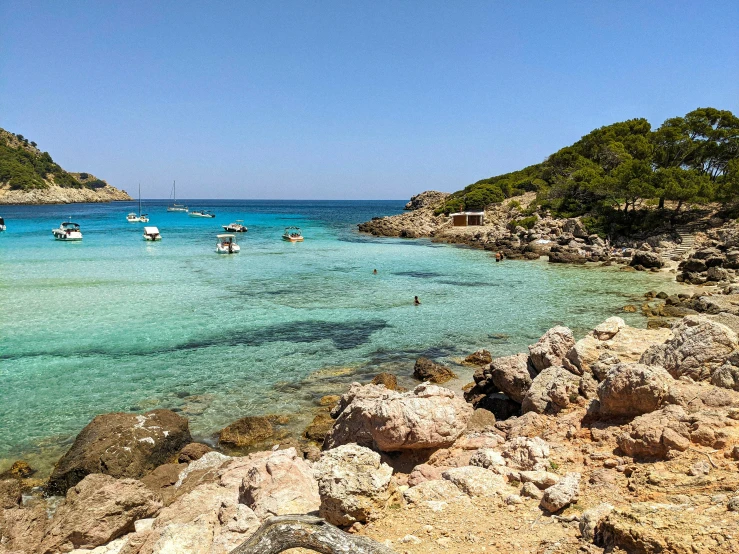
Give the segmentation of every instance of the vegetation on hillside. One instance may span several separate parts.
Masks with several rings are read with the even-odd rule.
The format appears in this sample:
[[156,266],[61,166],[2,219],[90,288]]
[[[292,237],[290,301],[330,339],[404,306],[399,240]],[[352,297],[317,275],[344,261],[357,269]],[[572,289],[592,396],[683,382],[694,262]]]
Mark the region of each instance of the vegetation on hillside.
[[53,161],[48,152],[42,152],[36,148],[36,142],[31,142],[22,135],[13,133],[0,129],[0,184],[5,185],[9,184],[11,189],[21,190],[46,189],[51,182],[61,187],[74,188],[83,188],[88,185],[83,184]]
[[[647,224],[673,217],[686,205],[720,202],[725,205],[736,204],[739,199],[739,118],[729,111],[710,108],[700,108],[682,117],[670,118],[654,131],[646,119],[634,119],[602,127],[591,132],[572,145],[558,151],[543,162],[521,170],[479,181],[451,195],[438,211],[448,213],[462,209],[474,210],[519,194],[532,191],[538,193],[534,209],[549,210],[556,216],[565,217],[588,215],[587,220],[593,229],[600,232],[637,230]],[[647,206],[657,207],[646,216],[639,211]],[[673,209],[665,210],[665,201],[669,201]]]

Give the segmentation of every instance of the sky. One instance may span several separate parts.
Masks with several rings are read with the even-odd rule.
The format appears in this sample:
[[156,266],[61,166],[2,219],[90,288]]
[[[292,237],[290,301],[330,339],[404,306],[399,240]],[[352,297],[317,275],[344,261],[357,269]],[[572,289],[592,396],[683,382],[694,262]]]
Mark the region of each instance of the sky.
[[739,1],[492,1],[390,1],[168,2],[32,1],[0,0],[0,126],[35,141],[68,171],[87,171],[130,193],[140,181],[144,198],[168,198],[174,178],[180,198],[402,199],[427,189],[455,191],[475,181],[537,163],[595,128],[628,118],[645,117],[656,127],[665,119],[707,106],[739,112]]

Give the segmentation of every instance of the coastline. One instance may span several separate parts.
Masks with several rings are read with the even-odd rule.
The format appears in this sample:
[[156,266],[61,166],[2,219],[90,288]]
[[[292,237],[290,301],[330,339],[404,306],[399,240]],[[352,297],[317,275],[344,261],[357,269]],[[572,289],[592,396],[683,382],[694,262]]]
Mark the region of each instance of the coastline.
[[118,201],[130,201],[134,200],[125,192],[106,184],[105,186],[96,188],[65,188],[50,184],[47,189],[36,189],[27,191],[11,190],[6,187],[0,187],[0,205],[37,205],[83,203],[104,203]]

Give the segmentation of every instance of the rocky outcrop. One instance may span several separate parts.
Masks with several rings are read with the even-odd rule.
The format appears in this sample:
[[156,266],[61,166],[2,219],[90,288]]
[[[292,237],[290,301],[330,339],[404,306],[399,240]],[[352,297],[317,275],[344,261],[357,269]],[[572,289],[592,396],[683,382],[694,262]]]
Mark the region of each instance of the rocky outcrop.
[[397,390],[398,386],[397,381],[397,377],[394,375],[386,372],[382,372],[374,377],[371,382],[371,384],[376,385],[381,385],[385,386],[389,390]]
[[648,269],[655,268],[661,268],[665,265],[661,257],[653,252],[647,251],[636,251],[633,256],[630,263],[631,266],[641,266]]
[[239,448],[250,446],[267,439],[273,436],[274,430],[271,422],[269,418],[262,416],[247,416],[232,423],[220,431],[219,436],[219,444],[225,445],[230,447]]
[[466,495],[473,497],[489,497],[500,494],[506,490],[506,481],[504,477],[480,466],[462,466],[464,467],[451,468],[442,473],[442,477],[451,482]]
[[655,411],[662,406],[668,396],[669,389],[674,380],[663,368],[632,363],[619,363],[610,368],[605,378],[598,387],[598,395],[600,402],[600,412],[605,415],[633,417]]
[[202,443],[190,443],[183,447],[178,454],[178,463],[188,463],[199,459],[204,455],[212,451],[211,447]]
[[415,361],[413,376],[417,379],[421,381],[441,384],[453,379],[457,378],[457,375],[446,366],[435,362],[422,356]]
[[502,457],[506,460],[506,464],[513,469],[528,471],[532,470],[537,471],[547,470],[548,466],[550,453],[550,447],[548,443],[539,437],[527,438],[529,437],[517,437],[506,442],[501,452]]
[[448,193],[436,191],[426,191],[411,197],[410,201],[404,207],[405,210],[417,210],[423,208],[436,208],[442,204],[450,194]]
[[478,366],[483,366],[489,364],[493,361],[491,353],[485,349],[480,349],[464,358],[465,359],[461,362],[465,365]]
[[337,418],[324,443],[324,449],[330,449],[345,444],[352,443],[386,452],[432,448],[440,448],[451,445],[465,429],[473,411],[471,406],[447,389],[432,385],[423,384],[406,393],[391,391],[379,386],[353,384],[332,414]]
[[542,371],[550,367],[561,365],[568,352],[575,344],[574,336],[571,330],[565,327],[558,326],[549,330],[541,337],[537,343],[529,347],[530,356],[529,357],[531,363],[538,372]]
[[69,188],[50,184],[48,188],[42,189],[20,190],[12,190],[7,186],[0,185],[0,205],[7,204],[15,205],[30,204],[57,204],[80,203],[94,203],[118,201],[130,201],[134,200],[124,191],[106,184],[98,188]]
[[114,413],[97,416],[80,432],[71,448],[56,464],[46,488],[47,494],[64,495],[69,488],[77,484],[88,474],[100,473],[116,477],[141,477],[158,466],[171,460],[191,439],[188,423],[186,419],[169,410],[156,410],[140,415],[125,413]]
[[660,410],[637,417],[625,427],[623,432],[618,437],[618,444],[622,451],[628,455],[637,458],[645,458],[666,459],[671,452],[683,452],[690,446],[690,431],[686,422],[687,416],[683,408],[676,406],[668,406]]
[[580,489],[579,485],[581,477],[579,473],[573,472],[568,474],[556,484],[546,489],[539,505],[544,509],[553,513],[561,510],[575,502],[579,499]]
[[367,448],[352,444],[347,444],[325,452],[314,466],[320,497],[319,514],[331,524],[345,526],[358,522],[367,522],[377,517],[387,505],[392,491],[391,485],[392,469],[386,464],[382,462],[379,454]]
[[529,361],[529,357],[523,353],[518,355],[500,358],[493,361],[485,372],[490,374],[490,377],[495,386],[510,398],[518,403],[522,403],[527,392],[536,376],[537,371]]
[[40,554],[55,554],[77,548],[95,548],[134,530],[134,521],[155,516],[163,506],[161,502],[142,482],[132,479],[116,479],[107,475],[90,474],[68,491],[65,502],[55,513],[42,540],[39,550]]
[[521,407],[522,413],[533,412],[544,414],[557,413],[576,401],[580,394],[580,386],[581,378],[560,366],[553,366],[545,369],[534,378],[529,389],[523,399]]

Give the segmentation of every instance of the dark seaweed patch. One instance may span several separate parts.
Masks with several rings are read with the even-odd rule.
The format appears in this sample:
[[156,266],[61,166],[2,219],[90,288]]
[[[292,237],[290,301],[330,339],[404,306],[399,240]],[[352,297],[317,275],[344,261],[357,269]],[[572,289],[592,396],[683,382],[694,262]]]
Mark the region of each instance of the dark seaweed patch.
[[440,280],[439,283],[444,284],[455,286],[470,287],[497,287],[501,285],[498,283],[492,283],[480,281],[469,281],[471,282],[464,281]]
[[398,276],[405,276],[409,277],[426,279],[427,278],[443,277],[445,275],[443,274],[431,271],[404,271],[400,272],[394,272],[391,274]]

